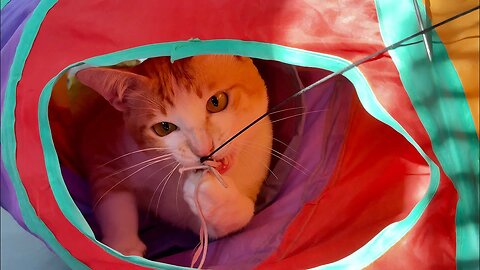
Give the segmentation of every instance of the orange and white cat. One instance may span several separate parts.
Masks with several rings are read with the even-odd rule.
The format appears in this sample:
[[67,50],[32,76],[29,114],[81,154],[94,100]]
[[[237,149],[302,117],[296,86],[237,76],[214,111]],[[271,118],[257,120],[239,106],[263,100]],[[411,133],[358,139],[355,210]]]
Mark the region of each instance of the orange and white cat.
[[[96,91],[107,101],[96,107],[97,117],[90,120],[78,142],[84,171],[89,180],[95,207],[95,213],[101,228],[104,243],[126,255],[143,255],[146,249],[138,234],[138,209],[154,212],[158,217],[179,227],[188,228],[197,233],[201,227],[198,209],[195,203],[195,189],[198,188],[198,201],[205,219],[210,237],[218,238],[239,230],[253,218],[255,201],[268,171],[272,141],[272,127],[269,118],[265,118],[213,155],[213,160],[205,163],[216,168],[228,186],[226,189],[209,170],[198,170],[186,171],[182,178],[171,175],[181,168],[201,165],[200,158],[206,156],[240,130],[267,111],[268,99],[265,84],[250,58],[224,55],[207,55],[188,58],[171,63],[168,57],[151,58],[134,67],[117,69],[99,67],[81,70],[76,75],[80,82]],[[263,150],[252,152],[251,144]]]

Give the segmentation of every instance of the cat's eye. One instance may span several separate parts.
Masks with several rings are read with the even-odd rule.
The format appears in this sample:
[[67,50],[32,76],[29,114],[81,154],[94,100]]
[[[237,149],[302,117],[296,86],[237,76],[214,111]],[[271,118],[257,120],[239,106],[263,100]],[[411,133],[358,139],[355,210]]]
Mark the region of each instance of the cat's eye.
[[177,129],[177,126],[171,123],[167,122],[161,122],[156,124],[152,126],[152,128],[157,135],[161,137],[165,136],[169,134]]
[[228,103],[228,97],[226,93],[224,92],[217,92],[216,94],[209,98],[208,103],[207,101],[206,107],[207,111],[211,112],[212,113],[216,113],[222,111],[227,107]]

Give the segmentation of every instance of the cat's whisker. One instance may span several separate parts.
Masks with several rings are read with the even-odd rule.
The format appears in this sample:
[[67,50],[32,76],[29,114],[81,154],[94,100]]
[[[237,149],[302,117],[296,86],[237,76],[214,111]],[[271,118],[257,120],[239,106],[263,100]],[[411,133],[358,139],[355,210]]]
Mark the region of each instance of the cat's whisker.
[[156,100],[152,99],[152,97],[139,92],[137,92],[135,96],[131,96],[131,95],[125,98],[127,99],[135,101],[135,100],[138,101],[151,105],[155,108],[156,107],[160,107],[164,109],[166,108],[161,104],[161,103]]
[[285,146],[289,149],[296,153],[298,153],[298,152],[287,144],[282,141],[278,139],[273,137],[273,140],[278,142]]
[[147,96],[144,94],[140,93],[136,93],[135,97],[131,95],[127,96],[124,97],[125,100],[139,101],[145,103],[150,104],[154,106],[158,106],[162,107],[164,106],[160,103],[152,99],[152,97]]
[[[164,169],[176,163],[176,161],[175,161],[173,162],[172,162],[155,171],[146,178],[147,180],[151,179],[154,175],[158,173]],[[150,211],[149,213],[150,203],[149,206],[147,209],[147,215],[146,219],[148,220],[149,219]],[[152,199],[155,195],[156,189],[152,196]],[[161,183],[157,186],[158,189],[158,187]]]
[[102,167],[115,161],[122,158],[133,154],[145,152],[150,151],[157,151],[166,150],[169,148],[150,147],[152,148],[147,148],[134,151],[124,154],[107,162],[102,164],[98,166],[98,168]]
[[158,161],[153,161],[150,163],[144,166],[132,173],[125,177],[119,181],[114,185],[102,194],[96,202],[93,207],[93,209],[95,209],[104,197],[112,190],[118,186],[122,183],[127,179],[144,169],[150,166],[161,162],[165,160],[160,160]]
[[141,95],[138,93],[134,96],[130,95],[126,96],[124,96],[124,100],[134,100],[141,101],[147,103],[147,102],[150,103],[154,104],[155,102],[150,99],[145,97],[145,95]]
[[130,109],[139,110],[146,110],[154,112],[158,112],[158,109],[153,108],[149,107],[143,107],[129,106]]
[[[286,143],[282,141],[281,140],[274,137],[272,137],[273,140],[281,144],[292,151],[296,153],[298,153],[298,151]],[[257,136],[265,138],[270,137],[270,135],[262,134],[258,134]]]
[[147,110],[143,110],[143,111],[147,111],[148,112],[137,112],[141,110],[142,109],[140,109],[135,113],[136,117],[142,117],[146,116],[147,117],[151,117],[151,116],[156,114],[157,113],[159,112],[156,110],[151,110],[149,113]]
[[[269,168],[265,165],[263,164],[272,174],[276,179],[278,183],[279,181],[280,183],[280,181],[276,174]],[[265,181],[268,185],[268,176],[265,180]]]
[[[279,183],[280,181],[278,177],[265,163],[261,162],[260,163],[261,165],[268,169],[268,170],[274,177]],[[265,179],[265,181],[268,185],[268,175]]]
[[142,92],[136,92],[135,95],[131,95],[128,97],[133,98],[137,97],[142,99],[143,100],[148,101],[153,103],[157,101],[155,99],[152,99],[155,98],[155,96],[153,96],[153,97]]
[[130,109],[139,110],[150,111],[154,113],[158,113],[160,111],[159,107],[161,107],[159,104],[153,103],[144,104],[146,106],[141,106],[142,104],[134,103],[136,104],[130,104],[128,105]]
[[[307,176],[311,173],[309,171],[305,169],[306,171],[299,169],[304,167],[294,161],[293,160],[293,164],[286,160],[280,155],[278,155],[274,153],[272,153],[272,156],[279,158],[279,159],[296,169],[303,174]],[[294,165],[295,163],[297,166]],[[301,168],[297,167],[298,166],[301,166],[299,167]]]
[[[297,165],[310,174],[311,172],[306,168],[304,166],[297,162],[293,159],[286,155],[272,148],[268,149],[273,151],[272,152],[276,153],[276,154],[286,158]],[[257,144],[258,147],[264,147],[262,146]]]
[[103,180],[121,173],[131,169],[138,166],[142,165],[146,163],[152,162],[156,162],[165,161],[171,159],[172,154],[166,154],[168,155],[164,155],[157,157],[156,157],[140,162],[128,167],[124,168],[113,173],[109,175],[103,177],[98,180],[98,181],[102,181]]
[[[156,114],[162,111],[161,110],[160,108],[163,107],[157,104],[146,104],[146,106],[138,106],[130,104],[129,107],[131,109],[139,111],[148,111],[151,113]],[[138,114],[137,112],[136,114]]]
[[271,155],[278,158],[289,165],[296,169],[305,175],[309,175],[310,174],[309,170],[304,167],[300,164],[291,158],[271,148],[267,148],[260,145],[256,145],[251,143],[244,143],[243,146],[254,147],[256,146],[256,149],[271,153]]
[[[273,140],[278,142],[295,153],[298,153],[298,151],[290,146],[286,143],[282,141],[281,140],[274,137],[272,137]],[[257,134],[257,136],[266,137],[270,137],[269,135],[261,134]],[[277,150],[272,147],[268,149],[271,150],[281,154],[278,150]],[[257,146],[267,148],[262,145],[257,144]],[[308,171],[307,169],[302,166],[304,169]],[[230,146],[231,145],[227,145],[226,147]],[[283,154],[282,155],[289,157]],[[250,143],[252,143],[251,141]]]
[[159,112],[160,110],[157,104],[146,104],[145,106],[141,106],[141,104],[130,104],[128,105],[130,109],[143,110],[148,110],[154,112]]
[[[165,188],[167,185],[169,180],[175,171],[180,165],[180,163],[178,163],[173,169],[166,177],[167,177],[160,193],[158,197],[157,202],[155,213],[158,214],[158,208],[160,203],[160,199],[163,193]],[[163,179],[162,181],[164,181]]]
[[180,172],[179,177],[177,183],[175,198],[175,202],[177,213],[178,214],[180,214],[178,202],[178,197],[180,184],[182,179],[183,173]]
[[[266,117],[261,120],[254,125],[252,126],[243,133],[242,133],[237,137],[241,137],[245,135],[244,134],[255,127],[257,127],[261,125],[265,125],[270,124],[270,120],[269,117]],[[230,131],[226,134],[231,134],[227,136],[226,135],[223,139],[223,141],[227,141],[233,137],[241,131],[241,129],[238,130]],[[229,147],[230,143],[230,142],[221,147],[223,148],[225,148]],[[255,135],[259,135],[261,134],[257,134]]]
[[324,110],[319,110],[306,112],[293,115],[279,119],[273,120],[272,121],[271,120],[272,124],[280,121],[286,120],[291,118],[305,115],[313,113],[328,111],[326,109]]
[[303,106],[299,107],[295,107],[279,110],[270,112],[269,115],[275,114],[278,113],[292,110],[305,109],[305,107]]
[[[273,176],[278,180],[276,181],[280,181],[276,174],[263,162],[260,162],[261,165],[268,169]],[[243,165],[247,165],[242,159],[238,159]],[[251,153],[247,151],[247,152],[244,153],[249,154],[249,156],[253,158],[254,157]],[[238,152],[238,144],[235,148],[234,146],[236,152],[237,150]],[[268,183],[268,177],[266,177],[265,182]]]
[[181,164],[175,161],[174,161],[161,169],[155,172],[156,173],[161,170],[162,170],[167,167],[173,164],[177,163],[177,165],[162,179],[156,187],[152,195],[152,197],[150,201],[147,209],[147,213],[151,212],[150,211],[151,206],[155,197],[155,195],[158,190],[166,178],[169,174],[174,173],[172,172],[176,170],[175,169]]

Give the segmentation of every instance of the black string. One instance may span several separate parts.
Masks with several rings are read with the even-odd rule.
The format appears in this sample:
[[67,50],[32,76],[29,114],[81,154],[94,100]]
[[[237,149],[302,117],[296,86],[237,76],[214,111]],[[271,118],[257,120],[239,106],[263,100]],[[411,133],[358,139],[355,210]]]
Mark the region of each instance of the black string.
[[211,160],[212,156],[248,129],[254,125],[273,112],[280,108],[288,102],[294,98],[331,79],[332,78],[342,74],[351,69],[377,57],[386,52],[401,46],[404,42],[416,37],[424,34],[431,31],[436,28],[447,23],[470,13],[480,8],[480,5],[470,9],[456,15],[413,34],[376,52],[369,55],[354,62],[340,70],[330,74],[323,78],[291,95],[259,117],[252,122],[222,144],[213,151],[207,156],[199,158],[201,163],[207,160]]

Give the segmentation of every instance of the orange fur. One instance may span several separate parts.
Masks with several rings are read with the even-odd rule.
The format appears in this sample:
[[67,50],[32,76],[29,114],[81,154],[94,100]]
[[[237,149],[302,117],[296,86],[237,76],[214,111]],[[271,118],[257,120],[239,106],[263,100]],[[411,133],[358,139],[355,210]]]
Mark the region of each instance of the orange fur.
[[[98,218],[103,232],[109,234],[107,238],[114,245],[125,246],[116,234],[120,225],[107,220],[122,219],[121,209],[112,209],[112,205],[121,204],[127,209],[129,202],[134,201],[140,207],[148,209],[167,173],[156,175],[154,170],[168,163],[160,163],[132,175],[126,168],[159,155],[154,152],[131,155],[106,165],[102,165],[123,154],[151,147],[167,148],[163,153],[172,154],[172,160],[182,166],[200,165],[200,157],[206,155],[267,110],[268,100],[264,83],[250,58],[221,55],[208,55],[189,58],[171,63],[168,57],[151,58],[136,67],[118,69],[104,68],[90,68],[76,73],[79,80],[99,93],[112,105],[99,109],[97,117],[91,120],[81,137],[81,154],[85,169],[91,185],[94,199],[100,209]],[[271,121],[266,117],[212,157],[226,167],[224,177],[230,188],[220,188],[209,173],[190,172],[182,183],[177,179],[165,182],[165,191],[158,199],[159,208],[156,214],[161,218],[181,227],[186,227],[198,232],[199,224],[198,216],[192,200],[193,186],[199,186],[200,202],[205,209],[210,236],[219,237],[242,228],[253,215],[253,206],[268,169],[272,139]],[[208,99],[220,91],[228,95],[228,103],[224,110],[216,113],[207,112],[206,106]],[[170,122],[179,128],[165,137],[159,137],[151,127],[159,122]],[[268,150],[252,155],[243,145],[254,140]],[[141,247],[136,232],[136,223],[132,223],[130,233],[134,230],[135,236],[125,237],[126,241],[133,241],[134,246]],[[178,208],[172,206],[172,200],[178,200]],[[225,215],[233,215],[230,220],[225,220]],[[135,213],[130,212],[129,217],[134,217]],[[121,191],[129,193],[120,196]]]

